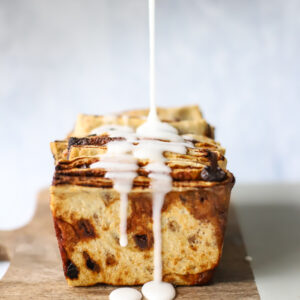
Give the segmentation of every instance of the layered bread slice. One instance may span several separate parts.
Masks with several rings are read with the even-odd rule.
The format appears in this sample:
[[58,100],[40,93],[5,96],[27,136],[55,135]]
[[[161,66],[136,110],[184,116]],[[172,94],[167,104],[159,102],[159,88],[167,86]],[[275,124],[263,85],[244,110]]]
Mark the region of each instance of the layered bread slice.
[[[51,189],[51,208],[65,275],[69,284],[73,286],[86,286],[101,283],[116,285],[134,285],[143,284],[153,279],[153,232],[152,207],[153,193],[148,171],[144,168],[149,162],[146,157],[137,161],[136,176],[132,183],[132,188],[128,195],[127,229],[128,243],[127,247],[121,247],[119,242],[120,210],[120,194],[114,187],[114,181],[104,175],[108,171],[96,166],[106,152],[108,143],[114,140],[122,140],[124,137],[112,137],[105,133],[92,134],[96,127],[107,124],[126,125],[134,129],[144,122],[147,111],[133,111],[112,117],[94,116],[80,116],[74,130],[68,140],[51,143],[51,147],[56,163],[55,172]],[[203,128],[212,128],[203,119],[199,109],[194,107],[176,109],[158,110],[161,118],[173,125],[189,145],[186,149],[186,153],[164,152],[165,164],[169,167],[172,180],[172,190],[166,194],[161,216],[163,280],[178,285],[186,285],[205,284],[210,280],[221,257],[223,241],[231,190],[234,183],[234,177],[226,168],[225,150],[207,134]],[[191,131],[187,130],[190,123]]]
[[[159,117],[163,122],[167,122],[178,130],[179,134],[185,134],[196,135],[209,138],[214,139],[214,127],[207,123],[202,114],[198,106],[183,106],[185,107],[173,108],[158,108],[157,111]],[[78,137],[85,137],[91,135],[93,131],[99,126],[112,124],[131,127],[135,129],[144,123],[150,110],[144,109],[146,110],[132,110],[124,112],[121,114],[99,115],[90,115],[80,114],[77,119],[74,129],[68,136],[73,138],[71,143],[74,143]],[[51,151],[53,155],[56,164],[60,160],[67,159],[68,149],[68,139],[64,140],[56,141],[50,143]]]

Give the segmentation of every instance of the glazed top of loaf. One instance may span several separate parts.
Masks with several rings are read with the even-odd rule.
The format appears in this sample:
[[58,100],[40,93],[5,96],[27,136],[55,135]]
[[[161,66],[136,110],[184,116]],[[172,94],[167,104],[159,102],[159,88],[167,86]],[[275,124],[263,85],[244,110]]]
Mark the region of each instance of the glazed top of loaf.
[[[166,160],[165,163],[171,170],[171,175],[174,189],[183,188],[193,188],[216,185],[233,180],[232,174],[226,170],[225,149],[220,146],[220,144],[213,139],[213,127],[208,124],[203,118],[198,106],[189,106],[178,108],[158,109],[158,114],[161,120],[170,124],[178,130],[178,132],[191,146],[187,148],[186,154],[181,154],[166,151],[163,154]],[[51,142],[51,148],[56,164],[56,169],[53,181],[53,185],[67,184],[106,188],[113,188],[113,181],[105,177],[106,169],[90,167],[95,163],[101,160],[101,156],[106,152],[106,144],[114,140],[122,140],[123,137],[112,137],[105,133],[97,134],[90,134],[95,128],[105,125],[122,125],[131,127],[135,129],[145,122],[148,110],[135,110],[116,115],[103,116],[87,115],[79,115],[77,122],[73,131],[66,140]],[[133,181],[133,189],[145,189],[149,188],[150,182],[147,171],[143,168],[150,162],[146,159],[138,159],[137,177]]]

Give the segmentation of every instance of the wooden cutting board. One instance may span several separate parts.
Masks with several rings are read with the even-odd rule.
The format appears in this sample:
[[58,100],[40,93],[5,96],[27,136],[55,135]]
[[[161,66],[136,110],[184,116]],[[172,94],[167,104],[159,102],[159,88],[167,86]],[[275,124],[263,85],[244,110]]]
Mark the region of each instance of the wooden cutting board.
[[[11,260],[10,266],[0,283],[0,299],[90,299],[107,300],[109,294],[114,288],[110,286],[99,285],[94,287],[76,288],[68,287],[64,277],[49,207],[49,193],[44,189],[38,196],[37,212],[31,223],[23,228],[9,232],[0,232],[0,260]],[[178,287],[176,300],[183,299],[228,299],[232,300],[239,299],[260,299],[249,262],[245,261],[246,252],[234,211],[231,208],[221,263],[216,272],[212,284],[200,287]]]

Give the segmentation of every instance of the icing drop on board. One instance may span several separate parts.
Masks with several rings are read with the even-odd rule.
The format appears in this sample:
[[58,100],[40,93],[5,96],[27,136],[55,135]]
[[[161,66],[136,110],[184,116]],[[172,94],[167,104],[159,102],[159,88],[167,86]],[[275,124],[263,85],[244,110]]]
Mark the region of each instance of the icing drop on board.
[[154,281],[151,281],[143,285],[142,290],[143,295],[149,300],[172,300],[176,295],[175,288],[170,284],[165,282],[159,281],[158,282]]
[[142,299],[142,295],[138,290],[131,288],[125,287],[127,288],[119,288],[114,290],[110,293],[109,300],[140,300]]

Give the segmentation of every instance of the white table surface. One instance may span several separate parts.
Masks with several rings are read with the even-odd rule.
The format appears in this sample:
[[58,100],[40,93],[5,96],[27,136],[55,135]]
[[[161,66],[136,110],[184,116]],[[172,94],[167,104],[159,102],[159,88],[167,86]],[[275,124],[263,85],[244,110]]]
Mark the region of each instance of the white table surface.
[[[273,300],[289,300],[300,299],[300,184],[279,184],[259,185],[255,184],[247,185],[239,185],[237,184],[234,189],[232,198],[232,202],[235,206],[247,249],[249,255],[253,258],[252,265],[257,286],[262,299]],[[0,278],[3,276],[9,264],[2,261],[0,264]]]

